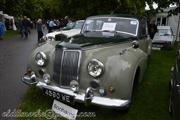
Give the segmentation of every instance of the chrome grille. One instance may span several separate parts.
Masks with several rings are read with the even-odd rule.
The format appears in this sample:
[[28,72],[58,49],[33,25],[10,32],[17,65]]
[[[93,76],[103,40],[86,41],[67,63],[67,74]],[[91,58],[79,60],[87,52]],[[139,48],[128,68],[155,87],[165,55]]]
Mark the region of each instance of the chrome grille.
[[60,86],[69,86],[71,81],[73,80],[77,80],[78,82],[79,78],[79,69],[80,63],[81,51],[79,50],[67,50],[60,49],[56,50],[55,58],[54,67],[54,73],[53,77],[56,82],[60,84]]
[[54,67],[53,80],[57,83],[59,84],[60,83],[59,79],[60,81],[60,73],[61,63],[62,59],[63,51],[62,49],[56,48],[55,53]]
[[80,52],[78,51],[73,51],[67,50],[69,51],[64,51],[63,58],[62,66],[61,77],[61,85],[66,86],[68,86],[72,80],[78,80],[78,74],[79,58]]

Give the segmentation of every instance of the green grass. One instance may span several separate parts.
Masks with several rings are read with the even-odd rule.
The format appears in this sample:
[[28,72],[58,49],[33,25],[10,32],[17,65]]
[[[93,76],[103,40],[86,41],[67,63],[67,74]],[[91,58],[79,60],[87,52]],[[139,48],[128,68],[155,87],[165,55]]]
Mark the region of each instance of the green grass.
[[[75,108],[82,112],[95,112],[96,116],[95,118],[77,118],[83,120],[85,119],[90,120],[88,119],[103,120],[112,120],[110,119],[117,120],[170,120],[170,117],[168,111],[168,83],[170,79],[170,69],[173,64],[174,64],[175,60],[176,53],[176,49],[172,49],[174,50],[153,51],[150,63],[145,73],[143,81],[141,83],[135,93],[135,96],[132,104],[128,112],[123,111],[119,110],[115,110],[103,109],[98,107],[92,106],[84,107],[84,105],[80,104],[73,106]],[[30,87],[23,99],[21,105],[18,107],[23,111],[27,112],[38,111],[36,110],[40,109],[43,111],[48,110],[46,109],[51,109],[53,101],[54,100],[46,96],[42,95],[41,91],[35,87]],[[31,120],[44,120],[44,118],[28,118]],[[17,118],[17,120],[22,120],[22,118]],[[59,118],[60,120],[64,118]],[[26,117],[24,120],[27,119]]]
[[[14,35],[18,34],[18,31],[11,30],[7,30],[6,32],[5,30],[5,33],[2,38],[3,39],[5,39]],[[1,40],[1,39],[0,38],[0,40]]]

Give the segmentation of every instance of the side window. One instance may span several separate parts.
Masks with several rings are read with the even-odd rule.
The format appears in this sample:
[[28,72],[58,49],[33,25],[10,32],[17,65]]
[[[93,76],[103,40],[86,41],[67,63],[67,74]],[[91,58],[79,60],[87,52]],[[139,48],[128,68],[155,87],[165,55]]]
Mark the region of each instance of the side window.
[[162,25],[165,26],[166,24],[166,20],[165,16],[162,20]]
[[145,36],[146,36],[146,24],[144,24],[146,23],[142,24],[142,35]]
[[147,37],[148,34],[147,33],[148,29],[147,31],[147,25],[145,20],[143,20],[140,26],[140,30],[141,28],[140,33],[140,37],[142,38]]
[[96,23],[96,30],[101,30],[102,29],[103,21],[97,20]]
[[157,18],[157,25],[161,25],[160,24],[161,19],[159,18]]

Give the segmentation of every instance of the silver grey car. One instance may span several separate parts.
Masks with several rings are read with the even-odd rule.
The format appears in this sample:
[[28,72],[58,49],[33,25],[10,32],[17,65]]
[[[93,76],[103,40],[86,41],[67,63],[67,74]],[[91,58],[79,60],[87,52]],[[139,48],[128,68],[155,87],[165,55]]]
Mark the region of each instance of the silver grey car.
[[102,15],[100,16],[93,16],[86,19],[80,34],[69,38],[57,37],[55,41],[52,41],[35,48],[30,56],[29,63],[27,69],[27,71],[22,78],[23,82],[30,85],[35,84],[38,88],[42,89],[45,94],[50,96],[57,100],[67,103],[74,103],[79,102],[91,105],[96,105],[109,108],[128,108],[131,102],[134,88],[141,82],[144,72],[147,66],[148,59],[151,54],[151,40],[148,39],[146,18],[126,15]]

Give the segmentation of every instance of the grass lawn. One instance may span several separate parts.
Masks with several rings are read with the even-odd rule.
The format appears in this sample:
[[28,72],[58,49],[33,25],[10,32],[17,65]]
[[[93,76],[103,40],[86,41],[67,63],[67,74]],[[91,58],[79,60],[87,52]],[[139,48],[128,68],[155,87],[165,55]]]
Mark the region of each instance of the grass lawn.
[[[168,83],[170,79],[170,69],[173,64],[174,64],[175,60],[176,53],[176,49],[173,50],[153,51],[150,63],[145,73],[144,79],[136,91],[133,103],[128,112],[117,110],[111,110],[103,109],[98,107],[92,106],[85,107],[81,104],[74,106],[73,107],[78,109],[79,111],[84,112],[94,112],[97,116],[93,118],[87,118],[81,117],[77,118],[82,120],[87,119],[87,120],[91,119],[98,120],[148,120],[170,120],[170,117],[168,111]],[[34,87],[30,87],[26,94],[23,98],[21,105],[19,107],[22,111],[27,112],[31,112],[36,111],[40,109],[43,111],[48,110],[46,109],[51,109],[53,101],[51,98],[43,95],[42,94],[40,90]],[[43,120],[46,118],[28,118],[31,120]],[[22,118],[17,118],[17,120],[22,120]],[[63,120],[63,118],[58,118],[59,120]],[[24,118],[24,120],[28,119]]]
[[2,38],[5,39],[11,36],[18,34],[18,31],[11,30],[7,30]]

